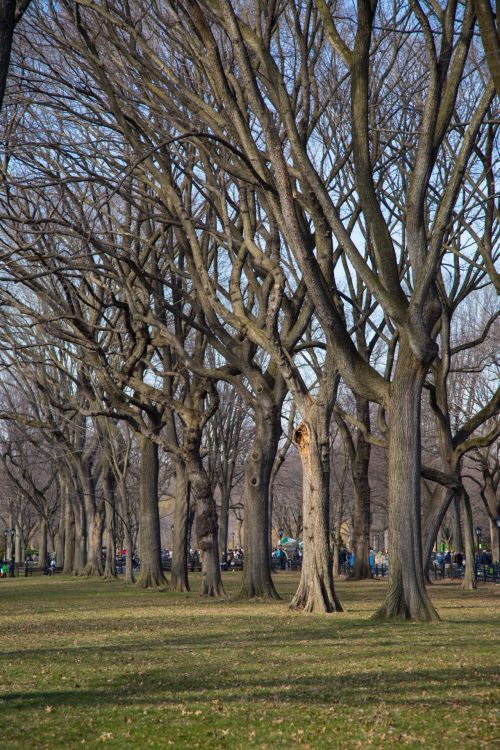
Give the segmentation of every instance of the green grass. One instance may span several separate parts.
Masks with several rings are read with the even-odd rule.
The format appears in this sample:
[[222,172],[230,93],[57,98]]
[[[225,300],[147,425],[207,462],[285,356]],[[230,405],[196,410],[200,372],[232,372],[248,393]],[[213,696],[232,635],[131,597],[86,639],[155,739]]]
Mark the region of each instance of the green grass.
[[[383,598],[384,583],[338,583],[338,591],[348,611],[339,615],[321,616],[290,612],[286,603],[298,581],[294,574],[281,574],[275,578],[285,601],[270,603],[202,600],[196,593],[185,595],[137,590],[118,582],[39,577],[0,581],[0,746],[1,750],[96,748],[212,748],[234,750],[250,748],[311,748],[315,750],[362,748],[500,748],[500,587],[486,586],[467,594],[455,585],[435,585],[430,592],[444,622],[434,625],[410,624],[373,624],[368,618]],[[239,574],[227,574],[224,579],[228,592],[237,590]]]

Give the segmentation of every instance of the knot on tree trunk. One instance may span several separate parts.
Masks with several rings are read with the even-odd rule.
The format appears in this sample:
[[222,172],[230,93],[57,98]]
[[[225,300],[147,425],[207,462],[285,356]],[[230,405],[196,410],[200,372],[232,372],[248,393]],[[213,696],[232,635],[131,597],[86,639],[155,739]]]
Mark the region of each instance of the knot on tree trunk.
[[197,534],[199,540],[211,536],[217,536],[217,527],[214,515],[211,511],[205,510],[198,515],[196,520]]

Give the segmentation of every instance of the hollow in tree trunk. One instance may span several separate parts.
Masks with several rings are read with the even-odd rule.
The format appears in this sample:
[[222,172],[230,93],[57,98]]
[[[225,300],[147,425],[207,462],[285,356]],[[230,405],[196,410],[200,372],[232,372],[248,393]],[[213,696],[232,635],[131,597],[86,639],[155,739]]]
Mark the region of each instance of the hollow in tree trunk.
[[440,619],[426,591],[422,565],[420,502],[421,443],[420,424],[420,412],[421,394],[426,368],[417,362],[408,344],[402,339],[394,380],[391,385],[387,413],[389,424],[388,449],[388,513],[389,535],[389,581],[385,602],[374,615],[374,619],[387,620],[394,619],[432,621]]
[[156,443],[144,436],[138,436],[141,457],[140,464],[139,519],[139,539],[141,567],[137,586],[144,588],[166,587],[167,583],[161,568],[161,550],[158,496],[158,478],[159,468],[158,447]]
[[171,580],[171,588],[176,591],[189,591],[188,570],[188,563],[187,559],[188,551],[188,532],[189,498],[190,493],[189,484],[183,459],[175,458],[175,466],[176,488],[174,514],[173,543]]
[[342,611],[342,607],[335,593],[329,545],[329,485],[330,471],[329,440],[327,424],[327,414],[319,413],[314,406],[310,413],[294,432],[294,442],[297,446],[301,457],[303,476],[303,556],[301,574],[299,585],[290,605],[291,609],[300,609],[310,612],[327,612]]
[[265,398],[262,403],[256,408],[254,417],[255,425],[255,434],[251,450],[245,462],[244,495],[245,519],[245,554],[242,587],[240,593],[241,598],[253,598],[276,599],[280,598],[274,586],[271,575],[271,551],[269,545],[269,516],[268,511],[270,479],[281,432],[281,401],[277,404],[271,403]]

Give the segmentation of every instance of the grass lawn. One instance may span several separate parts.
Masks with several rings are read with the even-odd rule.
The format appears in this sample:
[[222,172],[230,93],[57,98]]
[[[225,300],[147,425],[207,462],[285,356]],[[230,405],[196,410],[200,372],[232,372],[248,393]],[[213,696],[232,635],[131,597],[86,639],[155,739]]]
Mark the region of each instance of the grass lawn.
[[[275,603],[203,601],[196,593],[187,595],[141,591],[118,582],[40,577],[0,580],[0,750],[51,750],[79,748],[242,748],[309,748],[316,750],[343,748],[500,748],[500,587],[482,586],[477,592],[463,593],[457,585],[435,585],[430,592],[444,622],[435,625],[371,623],[368,619],[383,597],[384,583],[337,583],[346,614],[321,616],[289,612],[286,603],[298,582],[295,573],[275,576],[284,601]],[[225,574],[224,583],[229,592],[238,590],[239,574]],[[195,590],[199,583],[197,576],[192,577]]]

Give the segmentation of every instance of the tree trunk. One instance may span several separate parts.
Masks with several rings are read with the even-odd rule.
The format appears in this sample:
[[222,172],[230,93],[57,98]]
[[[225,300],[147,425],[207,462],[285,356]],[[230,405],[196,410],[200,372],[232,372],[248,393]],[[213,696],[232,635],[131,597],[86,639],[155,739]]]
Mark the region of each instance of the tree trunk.
[[73,509],[70,499],[67,496],[65,505],[64,522],[65,526],[64,541],[64,554],[63,573],[68,575],[72,574],[74,569],[75,549],[75,523]]
[[228,533],[229,515],[230,497],[231,495],[230,488],[223,483],[221,487],[221,504],[219,522],[219,555],[222,560],[227,555],[228,543]]
[[464,510],[464,526],[465,548],[465,568],[464,577],[462,585],[462,590],[473,590],[477,589],[476,570],[474,548],[474,536],[472,511],[469,496],[465,491],[462,491],[462,499]]
[[202,571],[202,580],[201,595],[213,597],[224,597],[218,553],[218,530],[216,506],[209,477],[203,465],[199,450],[201,437],[196,429],[186,431],[185,439],[186,455],[185,461],[194,505],[196,509],[196,523],[197,545],[201,553]]
[[492,560],[495,564],[500,562],[500,530],[497,526],[495,520],[490,519],[490,530],[491,538],[492,556]]
[[92,509],[87,515],[89,531],[87,537],[87,561],[83,573],[84,576],[103,576],[103,567],[102,552],[105,517],[104,510],[100,508],[98,509]]
[[171,586],[174,591],[189,591],[188,570],[188,524],[190,493],[189,484],[183,459],[175,458],[176,493],[175,498],[173,540]]
[[[373,578],[369,562],[370,544],[370,516],[371,494],[369,481],[370,443],[365,440],[363,433],[359,429],[354,458],[351,469],[352,473],[354,501],[353,536],[353,548],[355,557],[354,566],[349,578],[357,580]],[[364,398],[356,397],[357,413],[357,419],[365,425],[368,431],[370,430],[370,423],[369,402]]]
[[454,489],[440,485],[430,498],[428,503],[424,507],[422,515],[423,532],[422,535],[422,550],[423,570],[425,575],[428,570],[433,549],[444,517],[454,494]]
[[104,472],[103,479],[104,507],[105,519],[105,542],[106,554],[104,570],[104,577],[107,579],[114,579],[117,577],[116,568],[116,535],[115,525],[116,521],[115,516],[115,497],[113,477],[109,468]]
[[82,461],[77,468],[78,478],[83,496],[83,500],[86,518],[87,538],[86,563],[82,575],[90,577],[95,576],[102,576],[103,571],[102,558],[102,541],[104,526],[104,515],[101,509],[97,508],[95,497],[95,491],[94,480],[92,476],[90,467],[87,463]]
[[276,405],[264,399],[256,409],[254,417],[255,425],[255,434],[253,444],[245,463],[244,496],[245,520],[244,566],[242,587],[240,593],[241,598],[280,598],[274,586],[271,575],[271,551],[269,547],[269,489],[273,465],[281,433],[281,401]]
[[64,559],[65,541],[66,525],[65,521],[66,511],[66,507],[68,500],[64,490],[61,494],[61,501],[60,516],[56,538],[56,542],[55,555],[57,567],[64,568]]
[[453,548],[455,552],[464,553],[464,545],[461,525],[460,502],[460,498],[456,496],[453,500],[451,507],[452,523],[452,530]]
[[75,550],[73,570],[73,574],[78,576],[83,575],[86,563],[87,545],[87,519],[84,507],[80,496],[78,497],[73,506],[74,515],[75,537]]
[[389,423],[388,449],[388,511],[389,533],[389,584],[384,604],[374,615],[375,619],[386,620],[395,619],[433,621],[440,619],[425,589],[422,563],[420,501],[421,446],[420,417],[421,391],[427,369],[416,361],[409,346],[403,339],[400,344],[400,352],[387,406],[387,415]]
[[47,524],[45,519],[41,517],[40,519],[39,532],[39,566],[43,569],[48,568],[48,556],[47,537],[48,539],[47,530]]
[[290,605],[291,609],[302,609],[308,612],[326,612],[343,611],[334,589],[331,558],[329,548],[329,504],[330,464],[328,428],[329,416],[318,403],[310,411],[294,433],[294,442],[298,447],[302,463],[303,479],[303,555],[301,575],[299,585]]
[[141,453],[140,476],[140,512],[139,529],[141,569],[138,585],[143,588],[165,587],[167,583],[161,568],[161,547],[158,493],[158,476],[159,470],[158,447],[153,441],[141,435],[138,439]]
[[126,553],[125,584],[134,584],[135,582],[134,574],[133,569],[133,546],[132,537],[129,530],[129,525],[127,524],[124,531],[124,542]]
[[16,527],[15,542],[14,559],[17,564],[21,564],[23,561],[23,547],[22,542],[21,529],[20,525],[16,522],[15,529]]

